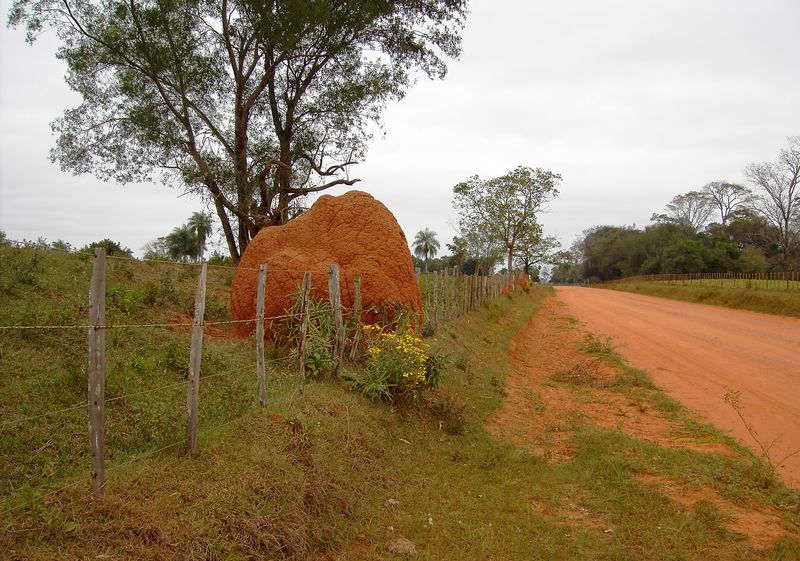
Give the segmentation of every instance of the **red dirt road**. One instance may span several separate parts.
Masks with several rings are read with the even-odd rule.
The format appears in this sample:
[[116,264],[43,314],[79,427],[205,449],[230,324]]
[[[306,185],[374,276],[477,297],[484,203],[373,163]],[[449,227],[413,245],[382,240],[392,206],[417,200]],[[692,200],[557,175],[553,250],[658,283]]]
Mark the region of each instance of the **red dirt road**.
[[[749,435],[734,411],[722,398],[728,390],[740,390],[744,414],[764,443],[780,438],[773,446],[771,455],[777,460],[800,448],[800,320],[608,290],[573,287],[559,287],[556,294],[567,305],[567,313],[583,321],[591,332],[601,337],[612,336],[615,350],[636,368],[647,371],[656,383],[672,396],[701,414],[718,427],[728,430],[743,443],[758,451],[757,445]],[[792,487],[800,487],[800,453],[787,460],[779,470],[783,478]]]

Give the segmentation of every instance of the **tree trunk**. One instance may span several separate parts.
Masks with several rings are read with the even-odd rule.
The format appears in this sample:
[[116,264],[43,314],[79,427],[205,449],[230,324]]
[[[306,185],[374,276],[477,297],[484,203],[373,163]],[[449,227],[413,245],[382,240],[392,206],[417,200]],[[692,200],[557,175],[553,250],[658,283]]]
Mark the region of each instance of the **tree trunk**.
[[214,197],[215,208],[218,216],[224,233],[230,254],[235,263],[238,263],[241,255],[239,251],[233,231],[230,224],[230,220],[221,201]]

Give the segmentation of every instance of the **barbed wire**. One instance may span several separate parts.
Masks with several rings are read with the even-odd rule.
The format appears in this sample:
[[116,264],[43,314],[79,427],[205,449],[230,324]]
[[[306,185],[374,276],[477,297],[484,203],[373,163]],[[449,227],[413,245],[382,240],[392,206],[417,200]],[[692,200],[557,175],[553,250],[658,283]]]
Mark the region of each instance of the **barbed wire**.
[[21,418],[5,421],[0,424],[0,429],[17,424],[40,418],[59,414],[79,409],[85,409],[89,406],[87,402],[84,402],[61,409],[33,415]]
[[[36,419],[60,414],[80,409],[86,409],[89,403],[85,401],[80,403],[60,409],[10,420],[0,423],[0,429],[2,429]],[[181,380],[160,386],[109,398],[104,401],[104,405],[132,397],[156,392],[187,384],[187,380]],[[240,367],[235,369],[208,375],[200,376],[199,380],[202,381],[237,373],[250,369],[255,370],[257,365],[253,364]],[[277,358],[269,358],[265,359],[265,363],[275,363],[286,362],[297,359],[293,356]]]
[[[164,323],[128,324],[108,324],[95,326],[86,324],[62,325],[6,325],[0,326],[0,330],[29,330],[38,329],[47,330],[70,329],[88,329],[92,328],[101,329],[122,329],[145,328],[156,328],[187,327],[194,326],[194,322],[168,322]],[[203,326],[227,325],[231,324],[254,323],[259,321],[258,317],[250,319],[207,321],[203,321]],[[262,321],[268,321],[293,317],[299,317],[303,314],[295,313],[264,317]]]
[[[27,507],[69,489],[86,484],[86,480],[82,478],[4,510],[0,514],[1,518],[12,512]],[[173,442],[106,468],[106,473],[116,472],[122,468],[145,460],[169,449],[185,444],[186,440],[182,438]],[[244,414],[230,419],[213,427],[198,431],[198,438],[206,436],[238,421],[252,416],[255,412],[252,408]],[[299,394],[299,387],[284,395],[282,399],[270,400],[271,405],[288,403],[288,409],[293,405],[294,399]],[[108,487],[108,479],[104,483],[103,488]]]

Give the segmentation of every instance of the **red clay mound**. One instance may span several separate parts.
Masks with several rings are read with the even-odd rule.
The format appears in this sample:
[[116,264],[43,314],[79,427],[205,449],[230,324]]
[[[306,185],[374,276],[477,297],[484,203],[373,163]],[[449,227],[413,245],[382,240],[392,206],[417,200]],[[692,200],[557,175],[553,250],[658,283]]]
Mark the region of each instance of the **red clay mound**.
[[[340,196],[323,196],[305,213],[284,225],[262,229],[248,246],[234,275],[231,292],[231,307],[233,319],[241,320],[255,318],[256,308],[258,266],[264,263],[268,265],[265,299],[265,317],[282,315],[293,303],[291,298],[302,280],[304,270],[312,272],[312,294],[328,300],[328,264],[339,264],[342,305],[347,308],[353,305],[355,279],[360,275],[363,308],[401,308],[414,312],[422,312],[421,297],[406,238],[392,213],[381,203],[365,192],[352,191]],[[237,324],[237,335],[246,336],[254,330],[254,323]],[[364,321],[373,321],[374,315],[365,312]]]

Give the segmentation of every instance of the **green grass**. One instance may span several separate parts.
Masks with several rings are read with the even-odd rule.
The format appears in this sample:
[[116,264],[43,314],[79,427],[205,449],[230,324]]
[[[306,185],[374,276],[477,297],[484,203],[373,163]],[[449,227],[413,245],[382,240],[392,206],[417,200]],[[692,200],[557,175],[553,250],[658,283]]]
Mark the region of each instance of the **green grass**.
[[793,317],[800,317],[800,291],[763,290],[755,288],[750,288],[719,286],[713,286],[710,282],[706,285],[677,285],[653,282],[617,283],[603,284],[601,288],[631,292],[696,303],[702,303],[732,308]]
[[[269,377],[271,403],[268,413],[255,408],[254,372],[201,384],[200,455],[188,459],[179,445],[128,465],[120,463],[182,437],[184,394],[152,392],[109,408],[108,449],[114,451],[104,500],[89,499],[85,415],[22,424],[2,433],[2,509],[22,504],[0,520],[0,559],[343,559],[393,559],[388,546],[401,535],[415,542],[419,559],[627,559],[796,559],[800,554],[800,497],[773,480],[765,480],[754,458],[664,448],[576,421],[572,460],[555,464],[489,436],[482,422],[503,403],[505,377],[514,367],[508,352],[514,335],[536,310],[550,289],[535,288],[531,294],[499,299],[439,329],[431,344],[450,359],[441,388],[419,409],[399,409],[371,402],[336,382],[308,383],[304,396],[294,395],[294,371],[272,371]],[[3,420],[83,400],[85,332],[0,334],[0,400]],[[40,254],[40,268],[31,284],[9,283],[13,292],[3,292],[0,323],[37,323],[50,313],[63,323],[84,322],[88,265],[68,256]],[[757,550],[725,528],[713,504],[686,509],[640,480],[638,474],[657,474],[678,482],[713,485],[722,495],[772,505],[783,514],[790,535],[769,550]],[[109,387],[120,393],[180,381],[188,352],[185,334],[138,330],[124,331],[109,345]],[[189,273],[171,277],[175,292],[153,307],[132,296],[125,315],[117,304],[109,307],[119,321],[159,320],[186,313],[195,278]],[[253,342],[211,338],[203,362],[221,370],[253,364]],[[161,269],[126,263],[132,274],[110,270],[111,284],[136,295],[147,282],[159,283]],[[587,339],[586,347],[604,360],[620,360],[609,346]],[[713,428],[686,424],[686,431],[709,438],[722,438]],[[619,383],[620,391],[657,392],[630,380]],[[224,300],[226,279],[217,279],[210,291]],[[40,492],[76,483],[66,490],[25,503]],[[1,254],[0,277],[8,274]]]

